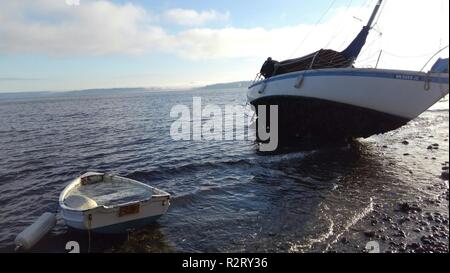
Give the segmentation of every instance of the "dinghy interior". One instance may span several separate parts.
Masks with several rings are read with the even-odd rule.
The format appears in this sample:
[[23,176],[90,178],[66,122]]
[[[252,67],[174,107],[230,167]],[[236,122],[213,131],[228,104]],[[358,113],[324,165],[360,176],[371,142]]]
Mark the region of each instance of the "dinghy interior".
[[153,188],[151,193],[148,189],[138,184],[124,183],[120,180],[112,176],[104,175],[93,175],[91,176],[85,176],[81,178],[81,182],[78,186],[73,188],[68,194],[64,202],[69,207],[77,209],[91,209],[99,206],[103,206],[107,207],[116,206],[132,202],[137,199],[142,200],[150,199],[153,194],[158,194]]
[[91,172],[83,175],[71,182],[61,194],[60,199],[60,205],[63,218],[70,227],[81,230],[92,230],[104,233],[117,233],[124,232],[128,229],[134,229],[147,225],[165,213],[170,205],[169,201],[170,197],[168,193],[134,180],[118,176]]

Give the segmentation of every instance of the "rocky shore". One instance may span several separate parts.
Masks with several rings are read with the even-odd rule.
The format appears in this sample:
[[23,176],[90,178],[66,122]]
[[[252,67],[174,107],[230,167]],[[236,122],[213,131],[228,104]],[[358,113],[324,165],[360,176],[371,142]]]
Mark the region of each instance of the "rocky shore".
[[[449,188],[448,184],[449,178],[449,161],[444,161],[439,166],[441,170],[440,176],[437,172],[436,177],[424,190],[435,194],[428,194],[418,195],[415,200],[400,200],[396,203],[392,204],[375,203],[372,211],[347,231],[343,235],[338,242],[330,246],[329,252],[367,252],[398,253],[449,253]],[[432,144],[425,148],[429,151],[435,151],[439,150],[440,144]],[[424,157],[424,159],[434,161],[437,166],[437,158],[432,155]],[[374,242],[380,249],[371,248]],[[401,145],[409,145],[409,141],[403,141]],[[383,149],[390,148],[384,144]],[[405,152],[404,156],[411,156]],[[447,138],[443,141],[448,142]],[[413,169],[410,173],[414,173]]]

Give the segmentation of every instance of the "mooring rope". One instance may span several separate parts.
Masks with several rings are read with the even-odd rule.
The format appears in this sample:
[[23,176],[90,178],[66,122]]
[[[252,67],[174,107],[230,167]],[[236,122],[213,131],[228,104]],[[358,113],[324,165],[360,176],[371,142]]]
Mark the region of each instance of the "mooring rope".
[[88,216],[88,231],[87,229],[88,233],[88,253],[92,252],[91,251],[91,232],[92,222],[91,224],[92,220],[92,216],[90,213]]

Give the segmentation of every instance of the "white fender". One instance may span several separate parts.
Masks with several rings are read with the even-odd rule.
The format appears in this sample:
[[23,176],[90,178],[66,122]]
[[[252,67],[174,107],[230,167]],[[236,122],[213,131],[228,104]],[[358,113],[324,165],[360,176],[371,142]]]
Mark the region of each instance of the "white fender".
[[56,225],[56,216],[52,213],[46,212],[38,218],[38,220],[30,226],[28,227],[17,236],[15,240],[16,248],[17,249],[29,250]]

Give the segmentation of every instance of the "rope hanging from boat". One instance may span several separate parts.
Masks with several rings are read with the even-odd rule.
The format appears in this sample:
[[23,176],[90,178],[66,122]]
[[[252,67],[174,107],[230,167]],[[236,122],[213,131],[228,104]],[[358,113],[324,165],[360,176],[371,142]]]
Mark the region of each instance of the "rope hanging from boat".
[[88,234],[88,253],[92,252],[91,251],[91,236],[92,220],[92,214],[89,214],[88,217],[88,230],[87,228]]

